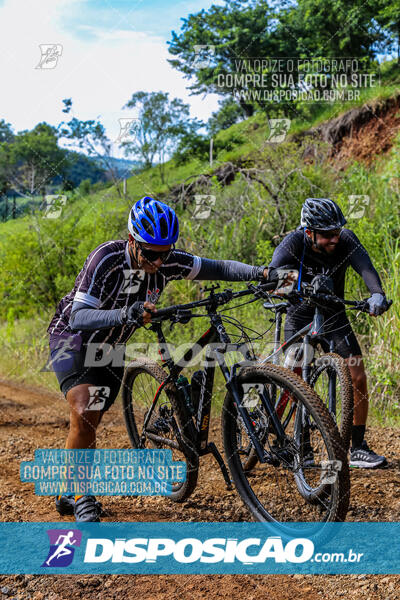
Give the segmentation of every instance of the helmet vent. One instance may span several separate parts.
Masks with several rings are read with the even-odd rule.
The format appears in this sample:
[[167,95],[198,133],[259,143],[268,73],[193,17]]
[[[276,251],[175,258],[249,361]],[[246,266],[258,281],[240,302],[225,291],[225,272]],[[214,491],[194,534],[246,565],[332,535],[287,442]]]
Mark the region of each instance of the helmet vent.
[[169,229],[167,221],[165,217],[166,216],[162,216],[159,220],[161,236],[164,240],[165,239],[168,237],[168,229]]
[[[148,234],[154,238],[155,236],[154,228],[153,227],[151,223],[145,218],[143,219],[142,219],[141,223],[143,227]],[[146,213],[147,215],[147,211],[145,211]]]

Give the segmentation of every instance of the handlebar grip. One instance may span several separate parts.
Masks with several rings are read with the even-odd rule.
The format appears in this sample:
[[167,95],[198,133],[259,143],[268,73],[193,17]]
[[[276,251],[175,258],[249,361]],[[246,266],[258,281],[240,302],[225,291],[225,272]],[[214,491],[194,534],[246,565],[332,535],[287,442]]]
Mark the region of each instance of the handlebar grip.
[[273,290],[277,287],[278,283],[278,281],[271,281],[273,282],[260,283],[258,287],[259,288],[263,291],[266,291]]
[[180,309],[178,305],[160,309],[155,312],[151,312],[152,317],[151,321],[154,323],[170,319],[175,322],[187,323],[192,316],[192,311],[185,309]]
[[157,319],[158,320],[166,319],[173,315],[176,311],[176,307],[174,306],[170,306],[172,307],[160,308],[162,309],[157,309],[157,312],[149,311],[147,312],[150,312],[152,316],[152,321]]

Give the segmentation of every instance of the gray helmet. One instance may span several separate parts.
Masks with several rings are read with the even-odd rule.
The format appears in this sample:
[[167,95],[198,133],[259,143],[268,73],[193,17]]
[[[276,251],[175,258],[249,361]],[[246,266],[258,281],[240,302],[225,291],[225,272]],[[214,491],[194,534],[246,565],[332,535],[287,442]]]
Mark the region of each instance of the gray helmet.
[[333,230],[341,227],[347,222],[339,206],[332,199],[318,198],[307,198],[302,207],[301,212],[301,226],[306,227],[312,230]]

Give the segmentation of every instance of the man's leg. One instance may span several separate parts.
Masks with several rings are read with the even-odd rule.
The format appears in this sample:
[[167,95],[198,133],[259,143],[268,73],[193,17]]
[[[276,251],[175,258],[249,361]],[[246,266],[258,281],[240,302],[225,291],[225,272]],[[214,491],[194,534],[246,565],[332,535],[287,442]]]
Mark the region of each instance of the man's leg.
[[87,410],[90,398],[89,386],[92,387],[92,384],[80,384],[70,389],[67,393],[66,398],[70,406],[70,427],[66,445],[66,449],[83,448],[96,448],[96,430],[102,415],[101,411]]
[[365,431],[368,413],[369,402],[367,384],[367,378],[364,365],[363,360],[361,355],[355,355],[345,359],[350,371],[353,385],[354,405],[353,425],[352,434],[352,446],[350,458],[350,465],[365,468],[371,468],[384,465],[386,461],[385,457],[376,454],[368,448],[368,446],[364,440]]
[[[70,427],[66,443],[66,449],[96,449],[96,429],[102,417],[102,411],[86,410],[91,399],[89,389],[93,384],[80,384],[67,391],[66,398],[70,407]],[[75,514],[77,521],[99,521],[101,505],[96,502],[94,496],[79,495],[75,495]]]

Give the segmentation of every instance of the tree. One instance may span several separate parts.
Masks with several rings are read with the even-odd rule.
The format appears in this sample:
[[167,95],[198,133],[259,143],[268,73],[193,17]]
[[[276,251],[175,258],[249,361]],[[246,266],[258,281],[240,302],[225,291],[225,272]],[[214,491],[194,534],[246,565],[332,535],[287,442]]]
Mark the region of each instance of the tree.
[[389,48],[395,46],[397,50],[397,63],[400,64],[400,4],[399,0],[379,0],[378,4],[380,4],[380,9],[377,13],[376,18],[379,24],[381,24],[388,32],[389,39],[388,40],[388,44]]
[[185,135],[192,134],[203,125],[199,120],[189,118],[189,106],[179,99],[169,100],[169,93],[157,92],[146,92],[140,91],[133,94],[131,98],[123,108],[138,109],[138,119],[132,119],[131,134],[120,144],[125,150],[126,155],[132,154],[139,157],[143,160],[145,168],[150,168],[157,157],[162,183],[165,179],[164,164],[165,158],[173,153],[180,141]]
[[209,155],[210,143],[209,137],[195,132],[188,132],[182,136],[173,155],[173,159],[175,160],[177,165],[181,165],[190,161],[190,160],[197,159],[200,161],[205,161]]
[[[184,19],[180,34],[172,33],[172,39],[169,43],[169,52],[178,58],[169,59],[170,64],[184,74],[186,78],[194,81],[189,87],[193,94],[214,93],[232,96],[232,88],[224,75],[237,73],[239,62],[252,57],[266,57],[276,56],[277,46],[270,34],[275,25],[275,14],[266,0],[225,0],[226,6],[213,6],[207,11],[203,10]],[[254,103],[240,97],[239,102],[247,117],[254,113]]]
[[56,176],[63,176],[68,166],[67,151],[58,146],[58,136],[57,129],[45,123],[40,123],[31,131],[22,131],[15,136],[8,149],[9,182],[21,195],[30,196],[39,193],[45,194],[46,187]]
[[[112,156],[113,148],[113,142],[107,137],[104,126],[99,120],[89,120],[83,121],[73,116],[70,121],[62,123],[58,126],[60,137],[64,138],[69,141],[69,145],[74,148],[78,147],[84,151],[88,156],[98,158],[104,168],[111,179],[120,197],[122,197],[121,185],[121,179]],[[69,114],[72,109],[72,99],[63,99],[64,108],[62,112]]]
[[228,96],[220,102],[220,107],[218,111],[213,112],[207,123],[207,129],[211,136],[215,135],[218,131],[226,129],[230,127],[237,122],[245,118],[244,112],[238,103]]
[[385,36],[377,25],[376,18],[376,0],[354,0],[350,3],[346,0],[298,0],[297,4],[280,11],[277,16],[279,21],[275,34],[276,38],[281,40],[290,39],[295,41],[296,55],[309,58],[316,57],[364,57],[373,58],[376,53],[378,44],[383,41]]
[[10,172],[11,168],[10,155],[10,143],[12,143],[14,136],[11,125],[2,120],[0,122],[0,197],[7,193],[10,188]]
[[0,121],[0,143],[7,142],[7,143],[11,143],[12,142],[14,138],[14,134],[12,130],[12,128],[10,124],[5,122],[3,118]]
[[[11,172],[11,166],[10,145],[14,139],[14,135],[10,124],[6,123],[3,119],[0,122],[0,198],[8,193],[11,186],[10,180]],[[6,201],[5,218],[7,218],[8,206],[7,198]]]

